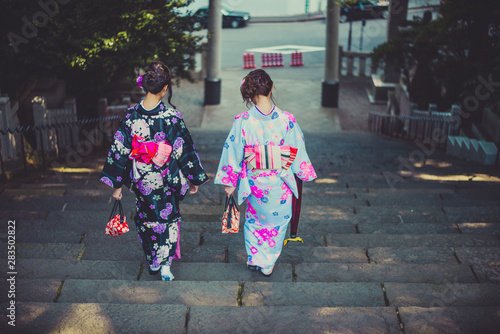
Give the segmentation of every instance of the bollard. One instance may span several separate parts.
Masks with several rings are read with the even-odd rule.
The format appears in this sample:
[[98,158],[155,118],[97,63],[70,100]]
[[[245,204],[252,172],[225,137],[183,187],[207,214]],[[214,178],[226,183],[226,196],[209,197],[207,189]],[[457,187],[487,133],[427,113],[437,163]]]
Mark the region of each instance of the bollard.
[[302,53],[297,51],[295,51],[295,52],[291,54],[291,61],[290,66],[295,67],[300,67],[304,65],[302,58]]
[[243,66],[244,69],[252,69],[256,68],[254,54],[252,53],[244,53],[243,56],[244,65]]

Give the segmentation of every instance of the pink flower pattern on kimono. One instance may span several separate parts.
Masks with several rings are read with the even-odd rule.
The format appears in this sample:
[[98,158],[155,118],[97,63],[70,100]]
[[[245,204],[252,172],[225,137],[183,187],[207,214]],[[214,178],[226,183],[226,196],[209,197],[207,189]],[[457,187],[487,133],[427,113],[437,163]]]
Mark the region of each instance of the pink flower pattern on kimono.
[[284,111],[283,113],[286,115],[291,122],[296,123],[296,119],[295,118],[291,113]]
[[254,207],[253,207],[249,201],[247,201],[247,209],[250,214],[255,215],[257,214],[257,212]]
[[286,191],[282,194],[281,199],[282,201],[286,201],[291,194],[292,196],[292,191],[290,189],[287,185],[288,184],[284,183],[283,184],[281,188]]
[[264,197],[264,193],[263,190],[260,189],[256,186],[250,186],[250,188],[252,192],[252,193],[256,198],[260,198]]
[[237,173],[233,171],[233,167],[229,165],[227,165],[223,167],[222,170],[227,176],[222,178],[222,180],[221,180],[224,185],[230,185],[234,187],[236,187],[238,182],[238,173]]
[[278,231],[275,229],[271,229],[269,230],[265,228],[262,228],[262,229],[254,231],[254,235],[258,240],[258,244],[261,245],[265,242],[268,242],[269,247],[275,247],[276,243],[273,239],[274,236],[275,238],[278,234]]
[[302,180],[305,181],[316,178],[317,176],[313,167],[312,164],[305,161],[303,161],[300,165],[301,175],[300,175]]

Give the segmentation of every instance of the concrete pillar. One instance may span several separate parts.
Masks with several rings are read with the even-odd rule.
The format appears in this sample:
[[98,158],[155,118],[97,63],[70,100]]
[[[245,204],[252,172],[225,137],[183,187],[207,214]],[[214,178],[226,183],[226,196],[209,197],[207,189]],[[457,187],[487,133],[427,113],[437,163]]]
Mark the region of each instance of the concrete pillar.
[[339,84],[339,52],[338,43],[339,23],[340,9],[339,5],[335,3],[335,0],[328,0],[327,7],[326,38],[325,69],[325,75],[322,84],[322,106],[325,107],[338,108]]
[[220,77],[221,63],[222,24],[221,4],[221,0],[209,0],[208,25],[208,42],[207,65],[207,76],[205,79],[205,90],[204,105],[215,105],[220,104],[221,96],[221,81]]

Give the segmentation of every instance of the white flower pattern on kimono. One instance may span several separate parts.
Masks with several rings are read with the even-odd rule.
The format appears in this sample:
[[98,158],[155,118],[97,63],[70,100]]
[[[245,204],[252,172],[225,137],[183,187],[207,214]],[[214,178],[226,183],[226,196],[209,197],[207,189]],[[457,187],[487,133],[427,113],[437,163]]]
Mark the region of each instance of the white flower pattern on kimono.
[[143,119],[137,119],[132,122],[131,128],[131,132],[132,136],[137,135],[143,138],[147,138],[150,134],[150,129],[148,123]]
[[184,140],[182,138],[178,137],[175,141],[173,145],[173,151],[172,153],[175,158],[178,159],[182,156]]
[[156,172],[150,172],[143,178],[143,182],[154,190],[155,189],[159,189],[164,186],[163,185],[163,179],[160,173]]

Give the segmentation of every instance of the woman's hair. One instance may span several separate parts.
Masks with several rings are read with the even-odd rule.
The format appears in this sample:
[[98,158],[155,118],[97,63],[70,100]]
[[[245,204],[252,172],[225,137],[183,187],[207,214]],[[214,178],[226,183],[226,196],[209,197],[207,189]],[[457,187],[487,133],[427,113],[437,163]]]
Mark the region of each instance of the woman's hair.
[[[261,69],[251,71],[243,80],[240,89],[241,94],[243,99],[248,107],[254,102],[254,96],[261,95],[268,96],[271,91],[273,86],[273,82],[270,77],[265,71]],[[274,104],[275,103],[272,94],[271,98]]]
[[142,80],[142,86],[145,91],[156,95],[161,92],[166,85],[168,85],[167,98],[169,104],[175,109],[177,108],[171,103],[172,93],[171,74],[169,69],[166,64],[160,61],[155,61],[150,64],[147,68]]

